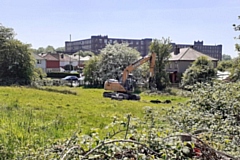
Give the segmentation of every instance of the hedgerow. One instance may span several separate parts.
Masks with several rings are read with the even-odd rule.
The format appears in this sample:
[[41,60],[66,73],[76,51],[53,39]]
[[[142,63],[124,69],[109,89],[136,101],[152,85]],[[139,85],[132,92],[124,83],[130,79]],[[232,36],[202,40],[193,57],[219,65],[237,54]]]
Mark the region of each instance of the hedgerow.
[[[239,156],[239,152],[236,150],[238,144],[234,143],[239,139],[232,143],[230,139],[226,144],[226,139],[222,140],[219,136],[214,136],[214,132],[201,135],[199,134],[209,130],[208,129],[194,130],[195,129],[183,130],[180,126],[179,129],[175,123],[172,127],[162,123],[167,119],[158,116],[158,111],[150,107],[145,107],[145,116],[142,120],[132,116],[131,114],[126,115],[124,119],[115,116],[110,124],[103,129],[109,130],[105,137],[100,138],[99,134],[100,130],[94,127],[89,134],[75,133],[71,138],[64,141],[57,141],[47,148],[38,151],[35,153],[22,154],[30,159],[38,158],[45,159],[107,159],[171,159],[175,160],[186,159],[211,159],[215,160],[220,159],[238,159],[231,155],[222,151],[217,146],[222,143],[226,149],[230,150],[233,155]],[[185,122],[179,117],[178,126]],[[168,115],[174,112],[170,111]],[[168,119],[173,116],[167,116]],[[227,144],[231,142],[231,146]]]
[[168,113],[168,118],[173,126],[175,131],[179,131],[196,135],[208,144],[217,150],[226,153],[237,156],[240,156],[240,91],[240,85],[237,83],[221,83],[215,82],[211,84],[205,83],[199,83],[193,86],[191,93],[192,97],[186,104],[180,104],[179,109],[172,108]]

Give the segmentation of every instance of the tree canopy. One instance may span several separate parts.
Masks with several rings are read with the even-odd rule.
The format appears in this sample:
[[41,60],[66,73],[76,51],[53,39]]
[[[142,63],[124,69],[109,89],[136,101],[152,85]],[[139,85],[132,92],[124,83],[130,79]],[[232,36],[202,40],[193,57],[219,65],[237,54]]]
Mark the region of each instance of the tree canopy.
[[53,46],[49,45],[48,46],[44,48],[45,47],[39,47],[38,49],[34,49],[34,53],[40,54],[38,53],[57,53],[55,52],[64,53],[65,51],[65,47],[57,47],[56,50]]
[[33,77],[34,73],[34,60],[31,54],[30,49],[30,45],[28,44],[24,44],[18,40],[14,39],[14,34],[13,29],[4,27],[5,26],[0,25],[0,42],[1,40],[0,47],[0,74],[1,80],[3,84],[10,84],[14,83],[25,84],[29,84],[31,81]]
[[[237,52],[238,50],[238,58],[237,56],[234,60],[233,58],[233,62],[232,67],[233,65],[231,72],[231,80],[234,81],[239,81],[240,77],[240,63],[239,65],[240,61],[240,44],[236,43],[235,46]],[[234,30],[236,31],[240,31],[240,23],[239,25],[237,24],[233,24]],[[235,39],[238,40],[240,39],[240,35],[238,36],[236,36]],[[240,16],[238,16],[238,19],[240,19]]]
[[166,87],[169,82],[168,74],[167,73],[165,69],[165,67],[168,62],[167,62],[170,56],[170,52],[172,47],[170,43],[170,39],[169,38],[167,39],[163,38],[160,40],[157,39],[153,40],[153,41],[150,46],[150,50],[151,52],[155,52],[157,56],[155,70],[155,83],[158,90],[162,90],[166,88]]
[[[99,68],[101,76],[103,80],[112,79],[114,78],[115,79],[120,76],[123,70],[128,66],[139,58],[140,58],[140,53],[136,50],[130,47],[128,47],[128,44],[120,44],[116,43],[112,45],[110,44],[109,44],[103,49],[101,50],[100,57]],[[137,75],[137,69],[132,73],[135,74],[136,77]]]
[[[236,31],[240,31],[240,24],[233,24],[234,30]],[[236,49],[239,53],[240,51],[240,44],[236,43],[235,46]],[[240,35],[238,36],[237,36],[234,38],[239,40],[240,39]],[[238,16],[239,21],[240,20],[240,16]]]
[[231,70],[232,69],[234,60],[226,60],[218,62],[218,64],[217,69],[220,71],[224,71]]
[[99,62],[100,60],[98,56],[93,56],[86,64],[83,71],[85,79],[84,77],[84,81],[90,82],[90,84],[94,84],[94,82],[98,81],[100,76],[99,75]]
[[52,53],[55,53],[56,52],[54,47],[50,45],[49,45],[45,48],[45,52],[50,53],[48,52]]
[[197,58],[193,63],[191,67],[190,67],[184,72],[182,82],[182,87],[191,86],[197,83],[198,82],[207,82],[212,80],[216,75],[216,71],[214,68],[213,63],[204,56],[200,56],[202,57]]
[[233,58],[229,55],[225,54],[222,55],[222,60],[224,61],[231,60]]

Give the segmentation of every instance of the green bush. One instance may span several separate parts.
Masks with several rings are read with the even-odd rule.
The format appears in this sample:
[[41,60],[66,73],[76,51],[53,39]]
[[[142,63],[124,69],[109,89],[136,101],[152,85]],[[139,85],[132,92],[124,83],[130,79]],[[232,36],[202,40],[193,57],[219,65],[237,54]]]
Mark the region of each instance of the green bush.
[[167,112],[170,121],[174,127],[176,131],[184,132],[199,135],[199,137],[207,143],[212,146],[217,150],[219,150],[235,156],[240,156],[239,139],[240,141],[240,87],[239,83],[229,83],[225,84],[215,82],[211,84],[203,83],[198,83],[193,86],[191,93],[191,99],[185,104],[181,104],[179,109],[173,108]]
[[195,61],[193,62],[192,66],[185,71],[183,75],[181,86],[184,88],[188,88],[188,86],[191,86],[197,83],[198,82],[207,82],[212,81],[212,77],[213,78],[216,76],[217,72],[214,68],[213,65],[214,64],[205,57],[203,56],[201,57],[200,57]]

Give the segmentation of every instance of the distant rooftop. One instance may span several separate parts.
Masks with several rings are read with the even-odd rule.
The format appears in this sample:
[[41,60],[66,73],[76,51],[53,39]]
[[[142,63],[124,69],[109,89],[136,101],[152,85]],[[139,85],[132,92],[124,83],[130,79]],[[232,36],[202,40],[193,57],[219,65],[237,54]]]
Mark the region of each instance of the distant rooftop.
[[214,61],[218,61],[218,59],[213,58],[198,51],[190,47],[186,48],[179,48],[178,53],[175,52],[177,51],[174,51],[170,53],[171,57],[170,56],[169,61],[179,61],[177,60],[193,61],[197,59],[199,57],[204,56],[208,58],[209,60]]

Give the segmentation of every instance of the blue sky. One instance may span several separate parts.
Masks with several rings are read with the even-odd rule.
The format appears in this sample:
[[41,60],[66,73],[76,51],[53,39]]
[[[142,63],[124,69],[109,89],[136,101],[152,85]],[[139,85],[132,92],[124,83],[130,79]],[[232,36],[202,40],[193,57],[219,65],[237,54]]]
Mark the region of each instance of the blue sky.
[[232,23],[240,24],[240,20],[237,19],[240,14],[240,0],[149,0],[17,0],[1,0],[0,11],[0,23],[5,26],[13,28],[17,35],[16,38],[23,42],[32,44],[32,48],[45,47],[49,45],[56,47],[64,47],[65,41],[69,41],[71,33],[72,40],[88,39],[93,35],[107,35],[111,38],[132,38],[136,39],[149,38],[170,38],[172,42],[182,44],[192,44],[196,41],[204,41],[204,45],[214,45],[223,44],[223,54],[228,54],[234,57],[238,55],[235,51],[234,44],[240,42],[233,38],[240,33],[233,30]]

